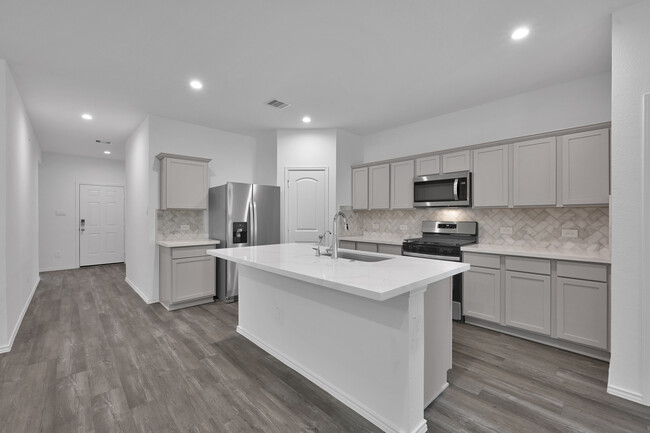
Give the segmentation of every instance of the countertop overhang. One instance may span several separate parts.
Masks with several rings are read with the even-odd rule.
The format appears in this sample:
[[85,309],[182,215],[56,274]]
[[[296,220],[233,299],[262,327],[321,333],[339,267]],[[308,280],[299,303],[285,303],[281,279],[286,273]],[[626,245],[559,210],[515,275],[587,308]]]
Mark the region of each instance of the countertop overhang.
[[212,239],[196,239],[198,240],[168,241],[157,241],[157,245],[169,248],[184,247],[194,246],[213,245],[219,245],[221,241]]
[[376,262],[362,262],[342,258],[334,259],[328,256],[315,257],[314,244],[278,244],[274,245],[208,250],[208,254],[254,268],[277,274],[373,300],[382,301],[404,294],[470,269],[469,264],[384,254],[355,251],[340,249],[351,253],[389,258],[387,260]]
[[537,247],[502,245],[475,244],[461,247],[461,251],[466,252],[493,254],[527,257],[548,259],[555,260],[577,261],[584,262],[610,264],[611,260],[609,252],[585,251],[565,250]]
[[389,237],[385,237],[368,235],[353,235],[349,236],[340,236],[338,241],[346,241],[366,243],[372,243],[388,245],[396,245],[403,246],[404,238],[396,236]]

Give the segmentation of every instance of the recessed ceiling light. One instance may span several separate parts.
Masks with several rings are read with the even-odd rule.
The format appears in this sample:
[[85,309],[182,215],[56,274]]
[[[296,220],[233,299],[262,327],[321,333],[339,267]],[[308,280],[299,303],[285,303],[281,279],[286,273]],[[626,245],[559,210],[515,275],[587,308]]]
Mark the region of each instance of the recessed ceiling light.
[[523,39],[529,35],[530,31],[527,27],[521,27],[517,29],[511,34],[511,38],[514,40],[518,40]]
[[202,89],[203,85],[201,81],[197,80],[193,80],[190,82],[190,86],[194,89],[198,90]]
[[311,122],[311,118],[309,116],[305,116],[302,118],[302,122],[305,123],[309,123]]
[[107,150],[103,152],[105,153],[103,154],[110,155],[111,153],[111,152]]
[[93,118],[93,116],[92,115],[88,113],[85,113],[80,116],[85,120],[92,120]]

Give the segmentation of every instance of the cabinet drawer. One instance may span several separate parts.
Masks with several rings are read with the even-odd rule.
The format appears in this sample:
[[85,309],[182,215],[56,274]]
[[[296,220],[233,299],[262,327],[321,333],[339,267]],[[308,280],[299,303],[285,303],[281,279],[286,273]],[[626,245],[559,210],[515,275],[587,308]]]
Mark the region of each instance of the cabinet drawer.
[[371,252],[377,252],[377,244],[372,243],[358,242],[357,241],[356,248],[357,250]]
[[183,258],[205,256],[206,254],[206,250],[216,248],[216,244],[210,244],[208,245],[195,246],[187,247],[178,247],[172,248],[172,259],[176,259]]
[[396,255],[401,255],[402,253],[402,247],[398,245],[393,245],[379,244],[378,247],[378,252],[380,253]]
[[602,264],[576,262],[558,261],[557,264],[557,273],[558,277],[563,277],[586,280],[603,282],[607,282],[607,266]]
[[474,266],[489,268],[498,269],[500,268],[500,256],[492,254],[471,253],[463,252],[463,262],[468,263]]
[[356,243],[351,241],[339,241],[339,248],[346,249],[355,250],[356,248]]
[[516,257],[506,256],[506,269],[510,271],[515,271],[532,273],[546,275],[550,275],[551,260],[520,257]]

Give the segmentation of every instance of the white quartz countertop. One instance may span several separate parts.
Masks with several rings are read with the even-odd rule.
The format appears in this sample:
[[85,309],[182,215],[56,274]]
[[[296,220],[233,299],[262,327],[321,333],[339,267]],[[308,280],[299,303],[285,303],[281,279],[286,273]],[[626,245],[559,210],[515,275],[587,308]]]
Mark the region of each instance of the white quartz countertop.
[[370,256],[385,257],[390,259],[377,262],[362,262],[342,258],[334,259],[328,256],[315,256],[312,244],[279,244],[262,246],[207,250],[208,254],[258,269],[374,300],[383,301],[420,288],[426,285],[468,270],[469,264],[384,254],[354,251],[342,249],[340,251]]
[[157,244],[161,246],[170,248],[181,247],[196,246],[211,245],[220,244],[220,240],[208,239],[199,239],[195,240],[175,241],[157,241]]
[[360,235],[354,236],[339,236],[339,241],[363,242],[380,244],[391,245],[397,245],[401,246],[403,242],[404,238],[398,237],[383,238],[374,236]]
[[611,264],[611,259],[609,252],[604,253],[600,252],[585,251],[563,250],[545,248],[502,245],[476,244],[462,247],[460,248],[464,252],[487,253],[494,254],[526,257],[585,262]]

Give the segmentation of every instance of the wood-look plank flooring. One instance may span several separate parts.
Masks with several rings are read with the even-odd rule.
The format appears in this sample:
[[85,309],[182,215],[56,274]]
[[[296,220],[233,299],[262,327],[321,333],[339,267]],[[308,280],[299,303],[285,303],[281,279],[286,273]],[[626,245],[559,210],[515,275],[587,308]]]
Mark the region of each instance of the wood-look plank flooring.
[[[0,355],[0,433],[51,432],[377,432],[376,427],[236,333],[237,304],[216,303],[169,312],[158,304],[147,305],[124,283],[124,265],[109,265],[40,274],[41,280],[10,353]],[[650,432],[650,408],[605,394],[608,364],[467,325],[454,324],[454,367],[449,374],[450,387],[424,412],[431,432]]]

